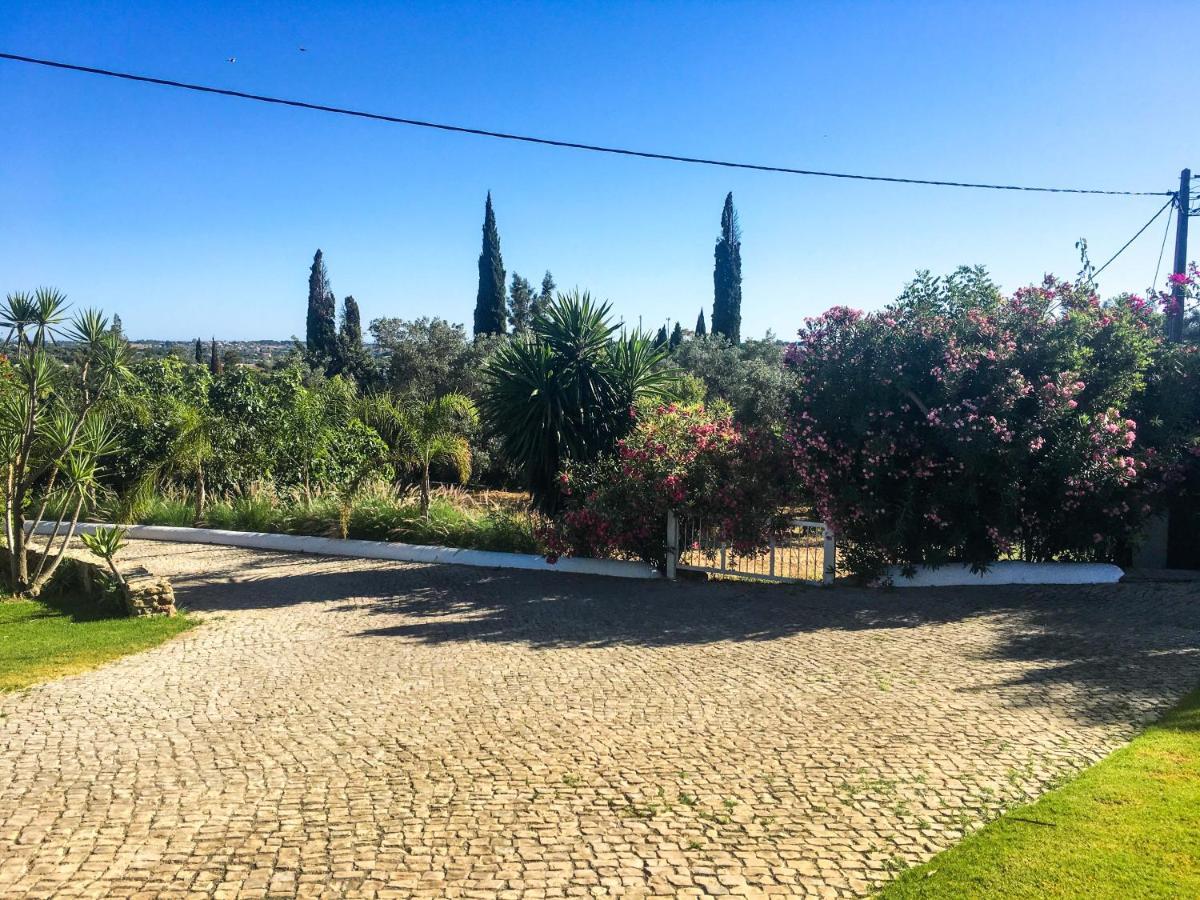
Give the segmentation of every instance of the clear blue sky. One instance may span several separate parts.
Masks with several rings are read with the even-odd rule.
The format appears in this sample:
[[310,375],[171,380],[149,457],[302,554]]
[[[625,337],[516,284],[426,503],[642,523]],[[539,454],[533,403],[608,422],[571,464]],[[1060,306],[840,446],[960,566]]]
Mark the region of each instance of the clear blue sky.
[[[119,312],[132,337],[284,338],[304,332],[307,268],[316,247],[324,249],[335,293],[356,295],[365,317],[438,315],[470,323],[485,192],[493,191],[505,265],[536,282],[549,267],[562,287],[580,286],[612,300],[619,315],[654,327],[669,316],[691,327],[701,306],[711,307],[713,248],[724,194],[733,190],[744,230],[744,335],[793,334],[803,318],[840,302],[869,309],[889,300],[918,267],[945,272],[960,263],[985,263],[1005,288],[1078,269],[1074,240],[1086,235],[1098,262],[1117,249],[1159,206],[1155,198],[1077,197],[854,183],[633,160],[451,135],[117,82],[0,61],[5,147],[0,173],[0,291],[55,285],[77,302]],[[1180,64],[1173,43],[1200,23],[1195,3],[246,3],[43,2],[7,4],[0,25],[0,48],[7,51],[413,117],[583,141],[803,167],[947,179],[1149,190],[1172,190],[1183,165],[1200,166],[1195,67]],[[1163,237],[1162,219],[1101,278],[1105,293],[1146,288]]]

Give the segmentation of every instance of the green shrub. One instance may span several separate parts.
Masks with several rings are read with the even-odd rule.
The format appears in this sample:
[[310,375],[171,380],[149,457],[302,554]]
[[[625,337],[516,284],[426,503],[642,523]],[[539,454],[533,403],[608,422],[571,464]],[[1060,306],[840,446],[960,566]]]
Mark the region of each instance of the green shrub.
[[[438,489],[431,498],[428,518],[422,515],[419,494],[414,490],[398,491],[389,486],[376,483],[366,487],[351,503],[348,527],[348,538],[523,553],[540,552],[530,515],[517,504],[482,503],[465,491]],[[226,530],[321,536],[338,536],[341,501],[332,493],[317,493],[306,499],[296,491],[279,493],[267,486],[245,494],[217,498],[209,504],[203,525]],[[184,493],[169,493],[152,496],[139,520],[143,524],[190,526],[194,524],[194,502]]]

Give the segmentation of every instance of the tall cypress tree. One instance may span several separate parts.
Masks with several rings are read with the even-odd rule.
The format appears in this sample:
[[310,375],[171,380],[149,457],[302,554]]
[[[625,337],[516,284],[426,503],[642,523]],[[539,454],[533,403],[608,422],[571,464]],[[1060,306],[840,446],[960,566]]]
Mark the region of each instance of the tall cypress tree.
[[672,351],[679,346],[683,340],[683,332],[680,323],[677,321],[671,333],[669,340],[669,346]]
[[509,292],[508,311],[508,320],[514,333],[528,331],[531,324],[535,299],[530,282],[514,271],[512,277]]
[[312,266],[310,270],[308,304],[306,327],[306,345],[310,356],[332,358],[336,355],[336,302],[333,297],[326,268],[324,264],[322,251],[318,249],[315,254]]
[[655,338],[655,346],[658,348],[665,348],[669,342],[669,338],[666,326],[665,324],[660,327]]
[[330,361],[326,369],[326,375],[344,374],[351,376],[359,383],[363,383],[370,368],[370,357],[365,353],[362,342],[361,316],[358,304],[352,294],[343,299],[340,329],[336,341],[336,354]]
[[223,363],[218,354],[218,347],[214,336],[211,341],[210,350],[210,358],[209,363],[210,373],[214,376],[220,375],[223,370]]
[[734,344],[740,343],[741,303],[742,297],[741,284],[740,229],[731,191],[726,198],[721,219],[721,233],[715,248],[714,283],[714,303],[712,321],[712,333],[722,335]]
[[203,344],[201,339],[197,338],[195,342],[194,353],[194,361],[198,364],[204,364],[205,358]]
[[695,336],[699,338],[703,338],[707,336],[707,329],[704,311],[702,308],[699,314],[695,330]]
[[337,300],[331,289],[326,294],[323,300],[318,307],[321,342],[321,354],[329,360],[336,363],[338,355],[337,318]]
[[556,285],[552,276],[551,272],[547,269],[542,280],[540,294],[533,301],[531,308],[531,318],[536,317],[539,311],[546,309],[553,301]]
[[340,336],[342,345],[352,352],[362,349],[362,333],[360,312],[357,302],[351,294],[343,300],[343,310]]
[[506,295],[505,272],[501,255],[499,237],[491,198],[489,190],[485,207],[485,218],[482,230],[482,248],[478,263],[479,276],[477,297],[474,315],[474,335],[506,333]]

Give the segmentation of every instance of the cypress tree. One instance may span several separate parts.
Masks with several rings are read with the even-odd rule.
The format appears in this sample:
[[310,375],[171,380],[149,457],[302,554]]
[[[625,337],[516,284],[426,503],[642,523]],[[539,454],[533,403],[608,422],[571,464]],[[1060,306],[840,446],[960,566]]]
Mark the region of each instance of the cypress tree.
[[530,282],[514,271],[512,277],[509,293],[509,305],[508,320],[514,332],[521,332],[528,331],[531,325],[535,298]]
[[343,300],[343,311],[340,337],[342,345],[352,352],[362,349],[362,333],[360,312],[357,302],[351,294]]
[[223,364],[221,359],[218,354],[218,348],[214,336],[211,341],[209,366],[210,372],[213,376],[219,375],[223,370]]
[[547,269],[542,280],[540,294],[534,299],[531,309],[531,318],[536,317],[539,311],[548,308],[553,301],[556,286],[553,278],[551,272]]
[[323,261],[322,251],[317,249],[310,272],[307,320],[306,325],[306,346],[311,357],[333,358],[336,354],[336,302],[331,291],[327,271]]
[[194,361],[198,364],[203,364],[205,360],[204,350],[201,338],[197,338],[195,342],[194,353]]
[[699,338],[703,338],[707,336],[707,329],[705,317],[703,309],[701,309],[697,321],[695,332],[695,336]]
[[336,318],[337,302],[334,294],[331,289],[326,294],[318,308],[320,325],[320,332],[322,344],[321,355],[336,364],[338,356],[338,344]]
[[667,331],[665,323],[658,331],[655,340],[655,344],[656,348],[662,348],[667,346],[669,342],[668,332]]
[[714,303],[712,321],[712,333],[722,335],[734,344],[740,343],[741,303],[742,298],[741,283],[740,228],[731,192],[726,197],[721,219],[721,233],[715,248],[714,283]]
[[671,333],[669,344],[670,349],[673,350],[681,344],[683,339],[683,332],[680,323],[677,321]]
[[506,295],[505,272],[501,255],[499,237],[491,197],[489,191],[485,206],[485,218],[482,230],[482,248],[478,263],[479,278],[476,305],[474,315],[474,332],[476,336],[484,334],[506,333]]

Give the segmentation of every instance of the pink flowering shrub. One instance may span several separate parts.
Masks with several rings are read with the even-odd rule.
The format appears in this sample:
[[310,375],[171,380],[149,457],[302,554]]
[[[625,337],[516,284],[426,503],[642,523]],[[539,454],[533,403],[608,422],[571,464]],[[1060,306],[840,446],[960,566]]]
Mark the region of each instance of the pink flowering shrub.
[[1137,401],[1138,411],[1134,417],[1142,423],[1137,441],[1147,466],[1144,476],[1148,500],[1158,509],[1170,509],[1170,538],[1167,564],[1176,567],[1200,567],[1200,342],[1200,272],[1193,261],[1185,274],[1168,275],[1167,290],[1153,292],[1150,300],[1167,312],[1173,311],[1179,302],[1172,290],[1178,285],[1184,306],[1184,343],[1166,343],[1160,347],[1144,393]]
[[718,522],[722,535],[741,553],[765,546],[779,517],[783,490],[789,479],[777,439],[770,432],[739,427],[726,411],[671,405],[643,408],[636,412],[637,422],[632,432],[617,444],[616,452],[593,463],[569,465],[559,477],[564,506],[539,535],[552,561],[561,555],[641,559],[660,566],[665,562],[666,517],[669,509]]
[[797,480],[809,490],[817,513],[835,528],[843,548],[842,560],[862,575],[876,575],[886,566],[967,562],[978,569],[1000,558],[1097,560],[1122,552],[1148,509],[1142,500],[1145,462],[1138,450],[1137,422],[1126,413],[1143,390],[1159,342],[1160,318],[1150,305],[1133,296],[1103,304],[1088,288],[1052,279],[1002,298],[981,270],[962,270],[944,281],[923,276],[893,305],[870,315],[840,306],[806,323],[787,358],[798,380],[787,436]]
[[1192,320],[1187,323],[1191,332],[1196,330],[1196,321],[1197,303],[1200,299],[1200,269],[1196,262],[1191,262],[1184,273],[1173,273],[1167,276],[1166,289],[1153,291],[1150,301],[1161,307],[1164,313],[1169,315],[1177,311],[1182,303],[1185,318]]

